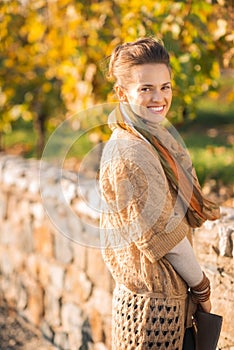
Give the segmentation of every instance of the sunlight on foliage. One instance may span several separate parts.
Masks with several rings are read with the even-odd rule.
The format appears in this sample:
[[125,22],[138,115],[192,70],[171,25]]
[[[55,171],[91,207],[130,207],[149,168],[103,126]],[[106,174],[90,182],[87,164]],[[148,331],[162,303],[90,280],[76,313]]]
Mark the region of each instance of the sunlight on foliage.
[[[143,36],[152,35],[162,39],[170,52],[174,75],[174,110],[171,114],[172,119],[181,120],[190,113],[192,117],[199,96],[218,87],[217,83],[221,68],[231,68],[233,64],[233,43],[234,35],[231,25],[232,20],[229,15],[231,2],[225,1],[212,4],[207,1],[182,1],[162,0],[158,1],[108,0],[99,2],[90,0],[59,0],[55,1],[37,0],[2,0],[0,4],[1,35],[0,40],[0,107],[1,115],[0,132],[5,132],[11,129],[11,124],[16,118],[33,119],[39,138],[42,138],[52,119],[54,126],[70,115],[95,104],[114,100],[111,84],[105,81],[105,59],[116,45],[125,41],[131,41]],[[227,102],[231,100],[234,94],[233,89],[227,94]],[[41,140],[39,148],[44,144]]]

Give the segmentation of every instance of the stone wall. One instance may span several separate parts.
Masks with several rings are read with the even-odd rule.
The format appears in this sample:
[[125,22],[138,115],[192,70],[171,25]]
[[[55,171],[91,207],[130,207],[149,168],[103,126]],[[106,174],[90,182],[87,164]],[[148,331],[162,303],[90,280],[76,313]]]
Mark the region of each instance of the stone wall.
[[[0,224],[0,291],[10,304],[16,307],[20,314],[42,330],[43,334],[60,349],[66,350],[81,349],[103,350],[110,348],[111,319],[111,299],[113,284],[111,277],[104,264],[98,247],[95,242],[99,236],[95,210],[90,209],[81,193],[87,193],[93,198],[94,187],[88,180],[77,187],[77,178],[67,171],[62,176],[62,184],[66,198],[61,198],[61,192],[57,186],[61,178],[58,168],[43,166],[44,178],[39,176],[39,162],[32,160],[27,161],[13,156],[1,156],[0,161]],[[48,185],[43,187],[40,194],[40,182],[45,181]],[[70,207],[74,210],[75,218],[69,211]]]
[[[0,292],[8,302],[17,308],[18,312],[41,330],[45,337],[60,349],[101,350],[110,349],[111,323],[111,297],[113,289],[113,281],[103,262],[99,248],[98,217],[99,201],[95,181],[81,177],[75,173],[59,171],[57,167],[42,164],[40,169],[39,162],[12,156],[0,155]],[[234,300],[233,285],[234,277],[233,260],[234,210],[223,208],[221,221],[209,223],[195,233],[195,248],[201,264],[211,279],[213,290],[212,299],[214,312],[225,315],[220,344],[223,349],[234,349],[233,329],[234,309]]]
[[219,343],[220,349],[225,349],[234,350],[234,268],[234,208],[225,208],[221,207],[221,219],[214,222],[206,222],[201,229],[196,230],[194,242],[195,251],[201,266],[211,281],[212,291],[212,312],[219,314],[223,316],[223,323],[221,337]]

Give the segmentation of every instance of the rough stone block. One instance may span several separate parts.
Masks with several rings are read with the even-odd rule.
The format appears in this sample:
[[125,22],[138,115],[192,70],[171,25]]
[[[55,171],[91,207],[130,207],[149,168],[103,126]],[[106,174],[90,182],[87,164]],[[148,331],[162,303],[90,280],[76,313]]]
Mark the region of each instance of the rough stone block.
[[60,233],[56,233],[54,238],[55,240],[55,247],[54,245],[55,251],[55,256],[56,260],[64,264],[66,264],[70,263],[73,259],[73,254],[72,243],[68,238],[64,236]]
[[86,270],[87,262],[87,248],[77,243],[74,243],[73,241],[73,249],[74,261],[74,265],[83,270]]
[[73,202],[73,206],[76,213],[80,215],[83,215],[89,218],[94,220],[98,220],[100,215],[101,214],[94,209],[84,198],[80,198],[82,199],[75,199]]
[[11,280],[0,274],[0,281],[1,289],[1,293],[9,304],[12,305],[12,303],[15,307],[15,293],[14,293],[12,298],[12,292],[11,294],[12,287],[14,290],[14,285],[13,285]]
[[[12,195],[12,192],[9,196],[8,200],[7,213],[7,219],[11,221],[11,224],[20,224],[21,221],[22,223],[23,218],[28,217],[26,216],[25,215],[25,211],[24,213],[21,209],[20,211],[20,198],[16,195]],[[27,214],[27,211],[26,212]]]
[[61,325],[61,299],[58,297],[57,292],[55,289],[49,286],[45,291],[44,300],[45,309],[44,320],[53,328]]
[[105,337],[105,344],[107,348],[107,349],[111,349],[112,337],[112,315],[110,314],[109,316],[105,316],[105,317],[103,321],[103,329]]
[[68,334],[64,332],[58,332],[60,333],[55,333],[54,340],[54,344],[61,349],[66,350],[70,350],[70,346],[68,336]]
[[74,198],[75,198],[76,194],[76,184],[74,183],[69,179],[62,178],[61,181],[61,190],[64,196],[65,201],[66,201],[69,205]]
[[32,253],[31,255],[30,253],[25,261],[25,265],[28,272],[34,279],[38,279],[39,271],[39,259],[37,255]]
[[31,204],[28,211],[33,217],[37,222],[42,223],[42,222],[45,217],[45,211],[43,206],[42,203],[38,202],[34,202],[36,203],[31,203]]
[[62,305],[61,309],[61,313],[62,325],[65,332],[71,332],[72,330],[76,330],[77,332],[82,329],[83,319],[84,315],[80,307],[74,303],[66,303]]
[[67,236],[74,242],[79,244],[80,243],[82,242],[84,233],[84,228],[82,223],[82,219],[74,212],[72,207],[71,206],[69,212],[68,210],[67,220],[67,224],[69,231]]
[[27,198],[25,199],[19,196],[16,206],[17,210],[17,215],[12,214],[12,222],[16,222],[16,223],[24,220],[26,215],[27,215],[28,219],[30,216],[30,209],[32,204],[31,201]]
[[75,300],[76,300],[80,303],[82,303],[86,301],[90,295],[91,293],[92,288],[92,284],[90,280],[88,278],[85,272],[80,270],[74,265],[70,266],[69,266],[66,272],[64,288],[67,293],[73,294]]
[[10,276],[6,277],[6,276],[0,280],[0,284],[1,288],[0,290],[3,296],[4,296],[8,303],[9,304],[15,308],[17,307],[17,303],[20,297],[20,287],[19,289],[20,283],[19,276],[14,273]]
[[28,294],[28,298],[27,305],[26,309],[22,311],[22,315],[26,317],[29,321],[33,323],[34,325],[39,326],[42,316],[44,312],[43,291],[42,287],[35,281],[34,280],[27,277],[27,281],[25,277],[24,280],[24,284]]
[[17,290],[17,294],[16,301],[17,309],[20,311],[25,310],[26,306],[27,308],[28,300],[28,294],[27,290],[24,285],[20,282],[18,284]]
[[47,260],[43,256],[39,255],[37,255],[38,269],[38,282],[45,288],[47,288],[49,283],[50,283],[50,273],[49,266],[50,268],[51,261]]
[[234,231],[234,228],[229,226],[228,226],[223,225],[219,227],[219,247],[220,255],[223,256],[232,257],[232,251],[233,247],[232,246],[231,235]]
[[36,251],[37,252],[44,255],[46,257],[52,257],[54,253],[54,237],[50,231],[49,227],[45,225],[42,225],[42,226],[35,228],[33,232],[34,240],[34,247]]
[[57,291],[57,295],[62,295],[62,293],[64,285],[65,271],[64,267],[54,263],[49,266],[50,283],[53,288]]
[[[221,333],[221,339],[225,337],[225,335],[229,335],[229,336],[233,333],[233,329],[234,309],[234,302],[230,302],[225,299],[222,298],[218,299],[212,298],[212,312],[223,316],[223,321]],[[226,300],[226,302],[223,301]]]
[[9,250],[2,247],[0,247],[0,253],[1,251],[0,258],[0,270],[1,274],[2,274],[7,277],[8,276],[12,275],[14,270],[14,264],[11,260],[9,254]]
[[[73,350],[82,349],[82,335],[80,331],[79,330],[77,331],[70,332],[68,336],[69,340],[69,346],[70,346],[69,350]],[[86,344],[83,345],[86,346]]]
[[89,247],[100,248],[100,235],[99,222],[96,222],[90,221],[90,219],[80,214],[81,221],[83,226],[83,231],[80,236],[78,241],[77,242],[84,246]]
[[101,314],[95,309],[91,309],[89,312],[89,321],[91,329],[92,338],[95,343],[98,342],[102,342],[104,338],[103,325],[103,320]]
[[[215,300],[219,300],[219,299],[231,302],[234,302],[234,292],[233,283],[232,281],[227,279],[223,279],[221,283],[217,284],[218,283],[212,283],[212,296],[214,299]],[[233,320],[234,318],[234,309],[233,311]]]
[[106,350],[111,349],[104,344],[105,343],[99,342],[94,344],[93,345],[91,349],[94,350]]
[[[32,171],[30,172],[32,176],[31,175],[31,179],[29,183],[28,184],[28,190],[30,193],[35,195],[39,193],[40,188],[39,175],[37,170],[36,169],[32,169]],[[36,173],[39,176],[35,176]],[[27,175],[29,175],[28,173]]]
[[0,222],[1,222],[6,218],[7,212],[7,208],[8,198],[7,194],[1,193],[0,194]]
[[104,262],[102,257],[101,252],[99,249],[89,248],[87,248],[87,273],[89,277],[96,287],[100,287],[105,290],[108,291],[110,290],[111,282],[111,277],[109,272]]
[[[24,251],[22,248],[22,243],[21,239],[22,233],[24,230],[24,228],[23,223],[20,223],[16,224],[12,223],[11,219],[6,219],[1,226],[1,240],[2,244],[10,246],[13,246],[24,253]],[[11,233],[14,232],[14,234]]]
[[94,287],[92,293],[92,294],[88,301],[86,305],[86,309],[89,310],[95,309],[96,310],[104,317],[109,316],[111,315],[112,303],[112,295],[108,292],[102,289],[103,288],[98,288]]
[[40,328],[43,335],[43,336],[51,342],[53,342],[54,334],[53,330],[52,329],[48,323],[44,320],[41,322],[41,326]]
[[70,229],[68,223],[68,217],[70,212],[70,208],[67,204],[62,202],[58,202],[56,199],[50,198],[46,198],[43,202],[43,206],[46,212],[46,214],[53,226],[55,232],[61,234],[61,236],[66,237],[70,237]]
[[22,223],[20,235],[18,237],[18,245],[19,249],[27,254],[32,253],[34,248],[34,241],[32,231],[32,223],[30,219],[27,219]]

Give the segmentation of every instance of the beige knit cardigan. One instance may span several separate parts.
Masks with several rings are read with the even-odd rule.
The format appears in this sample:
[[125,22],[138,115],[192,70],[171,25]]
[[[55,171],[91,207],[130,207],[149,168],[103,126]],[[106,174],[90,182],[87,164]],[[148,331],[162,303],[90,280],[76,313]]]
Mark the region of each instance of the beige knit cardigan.
[[[175,300],[185,303],[187,296],[187,286],[185,282],[178,274],[164,256],[186,236],[191,240],[191,231],[185,216],[183,204],[178,197],[168,182],[157,154],[149,143],[117,127],[104,148],[100,170],[100,186],[103,202],[100,223],[101,240],[103,257],[117,285],[128,291],[145,297],[162,298],[171,301]],[[185,322],[187,312],[185,308],[182,317],[182,322]]]

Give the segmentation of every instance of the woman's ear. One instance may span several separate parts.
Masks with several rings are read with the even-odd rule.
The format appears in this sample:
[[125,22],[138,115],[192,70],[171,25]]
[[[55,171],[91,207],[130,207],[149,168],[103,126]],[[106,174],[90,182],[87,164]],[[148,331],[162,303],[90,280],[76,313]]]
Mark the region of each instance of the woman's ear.
[[124,90],[121,86],[117,85],[116,84],[115,89],[116,93],[119,100],[123,102],[127,102],[127,98],[126,94]]

